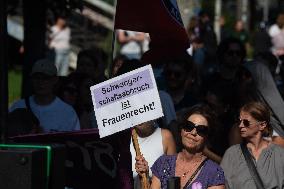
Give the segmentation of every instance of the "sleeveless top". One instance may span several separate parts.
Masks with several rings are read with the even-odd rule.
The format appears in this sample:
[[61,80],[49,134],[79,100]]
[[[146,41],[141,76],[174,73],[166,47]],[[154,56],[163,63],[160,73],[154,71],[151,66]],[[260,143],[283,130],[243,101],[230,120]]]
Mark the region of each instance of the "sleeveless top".
[[[157,128],[150,136],[143,138],[142,138],[138,136],[138,141],[140,148],[140,150],[144,157],[148,163],[148,166],[151,167],[154,163],[160,156],[164,154],[164,152],[162,140],[162,132],[161,128]],[[134,187],[135,189],[140,188],[140,182],[139,177],[135,169],[135,158],[136,156],[135,149],[134,149],[132,141],[131,140],[130,146],[130,150],[132,157],[132,167],[134,182]],[[149,171],[149,175],[151,178],[152,174],[151,170],[149,170]]]

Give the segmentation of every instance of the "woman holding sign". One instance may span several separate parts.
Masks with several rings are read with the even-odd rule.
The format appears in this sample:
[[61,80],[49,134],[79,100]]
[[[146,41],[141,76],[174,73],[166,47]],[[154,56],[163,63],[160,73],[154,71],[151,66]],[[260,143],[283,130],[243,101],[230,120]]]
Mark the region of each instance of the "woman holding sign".
[[[166,129],[159,128],[157,122],[155,121],[150,121],[146,122],[136,126],[135,129],[137,133],[137,138],[139,145],[140,150],[143,155],[147,160],[147,165],[152,166],[157,159],[162,155],[164,154],[171,155],[176,154],[176,148],[174,139],[170,131]],[[132,140],[130,145],[130,149],[132,156],[132,166],[134,181],[134,188],[137,189],[142,188],[141,185],[141,180],[135,171],[136,168],[135,163],[135,153],[137,149],[135,151],[135,147]],[[150,171],[149,170],[148,176],[152,177],[152,172]]]
[[[180,123],[183,148],[181,152],[176,155],[163,155],[155,162],[151,169],[153,174],[151,186],[151,189],[157,189],[159,188],[166,189],[168,180],[172,177],[180,177],[180,183],[181,187],[187,189],[191,188],[196,189],[202,188],[217,189],[224,189],[225,180],[222,168],[217,164],[210,160],[203,154],[210,129],[214,123],[214,115],[212,115],[210,110],[206,105],[193,106],[189,111],[184,114],[183,122]],[[143,157],[137,158],[136,169],[139,175],[148,171],[147,163]]]

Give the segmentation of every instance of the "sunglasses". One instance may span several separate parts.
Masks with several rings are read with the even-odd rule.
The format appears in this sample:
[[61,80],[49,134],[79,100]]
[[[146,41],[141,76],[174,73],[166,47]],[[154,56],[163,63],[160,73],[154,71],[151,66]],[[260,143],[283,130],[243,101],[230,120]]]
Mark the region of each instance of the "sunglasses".
[[209,130],[208,126],[202,125],[196,125],[192,122],[191,121],[187,121],[187,124],[184,124],[182,128],[183,128],[183,130],[187,132],[191,132],[195,127],[196,130],[198,135],[203,136],[207,136],[209,134]]
[[245,119],[239,119],[238,121],[238,125],[241,125],[239,124],[243,123],[244,127],[250,127],[252,125],[258,124],[263,122],[259,122],[251,123],[249,120]]

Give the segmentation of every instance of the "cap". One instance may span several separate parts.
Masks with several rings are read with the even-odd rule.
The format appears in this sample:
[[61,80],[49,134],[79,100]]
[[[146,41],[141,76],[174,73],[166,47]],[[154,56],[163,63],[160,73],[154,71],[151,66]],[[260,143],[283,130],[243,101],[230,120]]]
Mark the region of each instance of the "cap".
[[47,59],[41,59],[37,61],[33,66],[31,74],[32,75],[36,73],[42,73],[50,76],[54,76],[57,75],[57,69],[54,63],[51,61]]

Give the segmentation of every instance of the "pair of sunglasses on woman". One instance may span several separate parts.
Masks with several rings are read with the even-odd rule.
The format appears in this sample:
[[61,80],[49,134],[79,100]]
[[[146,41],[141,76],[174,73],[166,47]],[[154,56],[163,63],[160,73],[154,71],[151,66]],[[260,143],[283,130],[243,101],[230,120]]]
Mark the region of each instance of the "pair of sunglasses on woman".
[[238,119],[237,123],[239,126],[242,122],[244,126],[245,127],[250,127],[252,125],[260,124],[264,122],[262,121],[257,121],[253,123],[246,119]]
[[196,129],[198,135],[203,136],[207,136],[209,132],[209,130],[208,126],[202,125],[197,125],[190,121],[187,121],[185,125],[184,123],[182,128],[187,132],[191,132],[194,129]]
[[[198,135],[203,136],[207,136],[209,132],[209,130],[208,126],[202,125],[196,125],[192,122],[191,121],[187,121],[185,125],[184,123],[182,128],[187,132],[190,132],[195,128],[197,132]],[[242,122],[245,128],[246,127],[250,127],[251,125],[260,124],[264,122],[259,122],[251,123],[249,120],[245,119],[240,119],[238,120],[238,124],[239,126]]]

